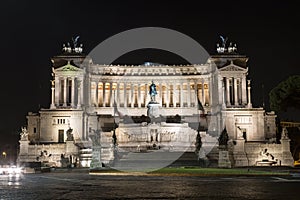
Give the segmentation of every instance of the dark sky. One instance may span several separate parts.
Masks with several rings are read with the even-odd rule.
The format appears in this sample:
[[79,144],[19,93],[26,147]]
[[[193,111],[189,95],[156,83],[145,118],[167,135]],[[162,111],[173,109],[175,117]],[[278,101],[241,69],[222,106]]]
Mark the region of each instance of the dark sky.
[[[23,1],[9,0],[1,2],[0,21],[1,30],[0,34],[1,38],[0,49],[2,75],[0,79],[2,88],[0,105],[3,107],[0,119],[0,141],[6,141],[7,135],[16,134],[20,131],[20,127],[26,124],[26,114],[30,111],[36,112],[39,107],[48,108],[50,101],[50,90],[51,68],[50,57],[60,53],[62,43],[70,41],[72,36],[80,35],[80,40],[84,45],[86,54],[98,44],[109,37],[122,31],[134,28],[151,26],[169,28],[184,33],[197,41],[211,54],[215,53],[216,42],[220,42],[219,35],[227,36],[231,40],[236,42],[240,53],[249,56],[249,76],[252,80],[253,106],[262,106],[262,84],[264,84],[265,98],[268,102],[267,93],[281,81],[294,74],[299,74],[300,68],[298,63],[299,45],[299,8],[291,1],[196,1],[180,1],[180,3],[161,1],[76,1]],[[136,63],[148,60],[163,63],[172,63],[167,55],[163,57],[157,53],[150,57],[141,51],[122,57],[121,62]]]

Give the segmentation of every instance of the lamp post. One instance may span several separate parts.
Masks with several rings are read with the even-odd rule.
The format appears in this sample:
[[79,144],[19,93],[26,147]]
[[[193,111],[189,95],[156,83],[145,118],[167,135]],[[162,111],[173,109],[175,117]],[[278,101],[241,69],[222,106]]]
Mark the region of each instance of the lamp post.
[[7,153],[4,151],[3,150],[2,155],[4,158],[5,160],[7,156]]

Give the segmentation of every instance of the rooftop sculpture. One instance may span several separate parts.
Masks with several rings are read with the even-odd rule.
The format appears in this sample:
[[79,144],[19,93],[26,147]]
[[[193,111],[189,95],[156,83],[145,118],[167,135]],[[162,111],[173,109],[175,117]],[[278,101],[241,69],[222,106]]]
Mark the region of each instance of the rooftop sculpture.
[[221,54],[226,53],[236,53],[237,51],[237,47],[236,43],[232,43],[231,41],[227,47],[226,45],[228,38],[226,37],[225,39],[224,37],[220,35],[220,37],[222,41],[221,46],[218,42],[217,45],[217,53]]
[[72,36],[72,46],[69,41],[68,43],[67,41],[67,44],[63,44],[62,52],[63,51],[65,53],[82,53],[83,49],[83,44],[78,44],[80,36],[76,36],[74,39]]

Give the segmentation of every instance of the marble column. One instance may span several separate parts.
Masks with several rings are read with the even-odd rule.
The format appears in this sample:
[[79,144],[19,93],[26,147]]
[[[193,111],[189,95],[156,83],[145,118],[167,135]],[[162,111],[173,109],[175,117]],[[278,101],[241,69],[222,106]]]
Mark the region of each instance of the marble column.
[[183,99],[183,84],[181,81],[180,86],[180,107],[183,108],[183,102],[184,104]]
[[61,89],[61,85],[59,77],[55,76],[55,105],[58,106],[59,106],[60,102],[59,103],[61,95],[61,93],[60,95]]
[[212,89],[214,80],[213,76],[209,78],[208,91],[208,97],[209,95],[208,100],[209,101],[208,104],[210,105],[214,104],[212,103],[213,101],[212,97],[213,99],[213,93],[212,95],[213,90]]
[[51,91],[51,100],[50,109],[54,109],[55,107],[55,89],[54,80],[50,81],[52,82]]
[[195,100],[194,98],[195,102],[195,107],[199,106],[198,105],[198,97],[199,99],[198,94],[198,85],[197,81],[194,81],[194,90]]
[[248,80],[248,108],[252,108],[251,97],[251,89],[250,80]]
[[159,102],[161,106],[163,103],[163,92],[162,85],[163,84],[159,83],[159,90],[160,102]]
[[225,86],[225,80],[223,80],[222,83],[222,107],[223,109],[226,108],[225,99],[225,93],[226,95]]
[[173,96],[172,97],[173,101],[172,104],[173,102],[173,107],[176,107],[177,102],[175,101],[177,101],[176,96],[176,86],[177,88],[176,83],[174,83],[173,85],[173,89],[172,93],[173,91]]
[[234,102],[235,106],[238,106],[238,91],[237,88],[238,90],[237,85],[237,78],[234,78]]
[[126,109],[127,105],[127,84],[128,83],[124,82],[124,89],[123,87],[124,93],[124,106]]
[[117,83],[116,89],[117,91],[116,99],[117,107],[120,107],[120,83]]
[[95,103],[96,105],[94,106],[98,107],[99,105],[99,96],[98,98],[99,94],[98,96],[98,89],[99,83],[97,80],[95,83]]
[[63,88],[64,92],[63,105],[63,106],[67,106],[67,78],[64,78],[64,90]]
[[245,105],[247,104],[247,93],[245,92],[247,92],[246,77],[244,76],[243,75],[241,84],[242,88],[241,86],[242,90],[242,104]]
[[75,101],[75,79],[76,78],[72,77],[71,82],[71,94],[72,92],[71,97],[71,106],[74,107],[75,103],[74,105]]
[[103,99],[102,97],[103,101],[103,105],[101,106],[106,107],[106,82],[103,82],[103,89],[102,87],[103,93],[102,91],[103,95]]
[[169,83],[166,83],[166,100],[165,98],[166,107],[169,107],[170,98],[169,89]]
[[78,96],[77,105],[77,109],[81,108],[81,103],[82,93],[81,86],[82,82],[83,81],[79,80],[77,82],[78,84],[77,85],[78,89],[77,87],[78,91]]
[[201,102],[204,107],[206,103],[205,100],[205,82],[203,78],[202,81],[202,102]]
[[109,103],[110,107],[113,107],[113,102],[114,100],[112,96],[113,96],[112,91],[113,93],[113,87],[112,89],[113,85],[113,84],[111,81],[109,84],[110,89],[109,92],[110,92],[109,95],[109,100],[110,102]]
[[137,84],[137,88],[138,92],[137,90],[138,94],[138,99],[137,97],[138,103],[138,108],[141,108],[141,103],[142,99],[141,94],[141,85],[139,84]]
[[187,86],[187,106],[190,107],[191,107],[191,100],[192,96],[191,98],[191,92],[190,88],[191,86],[190,81],[188,81]]
[[230,98],[230,84],[229,86],[230,82],[229,77],[226,77],[226,105],[229,106],[231,105]]
[[134,100],[135,102],[134,93],[134,84],[131,84],[130,89],[131,93],[130,97],[131,95],[131,102],[130,100],[131,104],[131,107],[134,108]]
[[145,84],[145,98],[144,96],[145,103],[145,107],[147,107],[148,101],[148,86],[149,85]]

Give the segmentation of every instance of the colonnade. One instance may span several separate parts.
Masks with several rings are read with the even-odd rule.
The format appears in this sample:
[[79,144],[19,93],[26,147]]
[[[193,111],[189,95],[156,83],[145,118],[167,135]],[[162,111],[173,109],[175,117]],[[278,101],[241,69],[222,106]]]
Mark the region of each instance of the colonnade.
[[[246,91],[247,93],[247,87],[246,78],[245,76],[243,77],[224,77],[223,79],[225,87],[224,90],[224,99],[227,107],[243,105],[246,105],[247,103],[247,96]],[[251,101],[249,98],[248,99],[248,101]],[[248,96],[250,95],[248,91]],[[248,89],[249,90],[250,90],[249,86]]]
[[82,80],[76,77],[55,77],[55,84],[52,83],[52,89],[51,87],[52,93],[51,107],[58,106],[68,107],[66,106],[77,107],[75,106],[80,107],[81,105],[83,95],[82,84]]
[[[92,81],[91,84],[90,96],[91,104],[96,107],[113,107],[114,101],[118,107],[127,107],[136,108],[147,107],[148,102],[150,101],[149,88],[150,82],[146,84],[141,83],[125,82],[96,81]],[[196,107],[198,103],[197,96],[204,107],[210,105],[210,96],[209,85],[208,80],[203,79],[199,81],[175,82],[165,82],[161,83],[155,82],[157,91],[156,101],[164,107]]]

